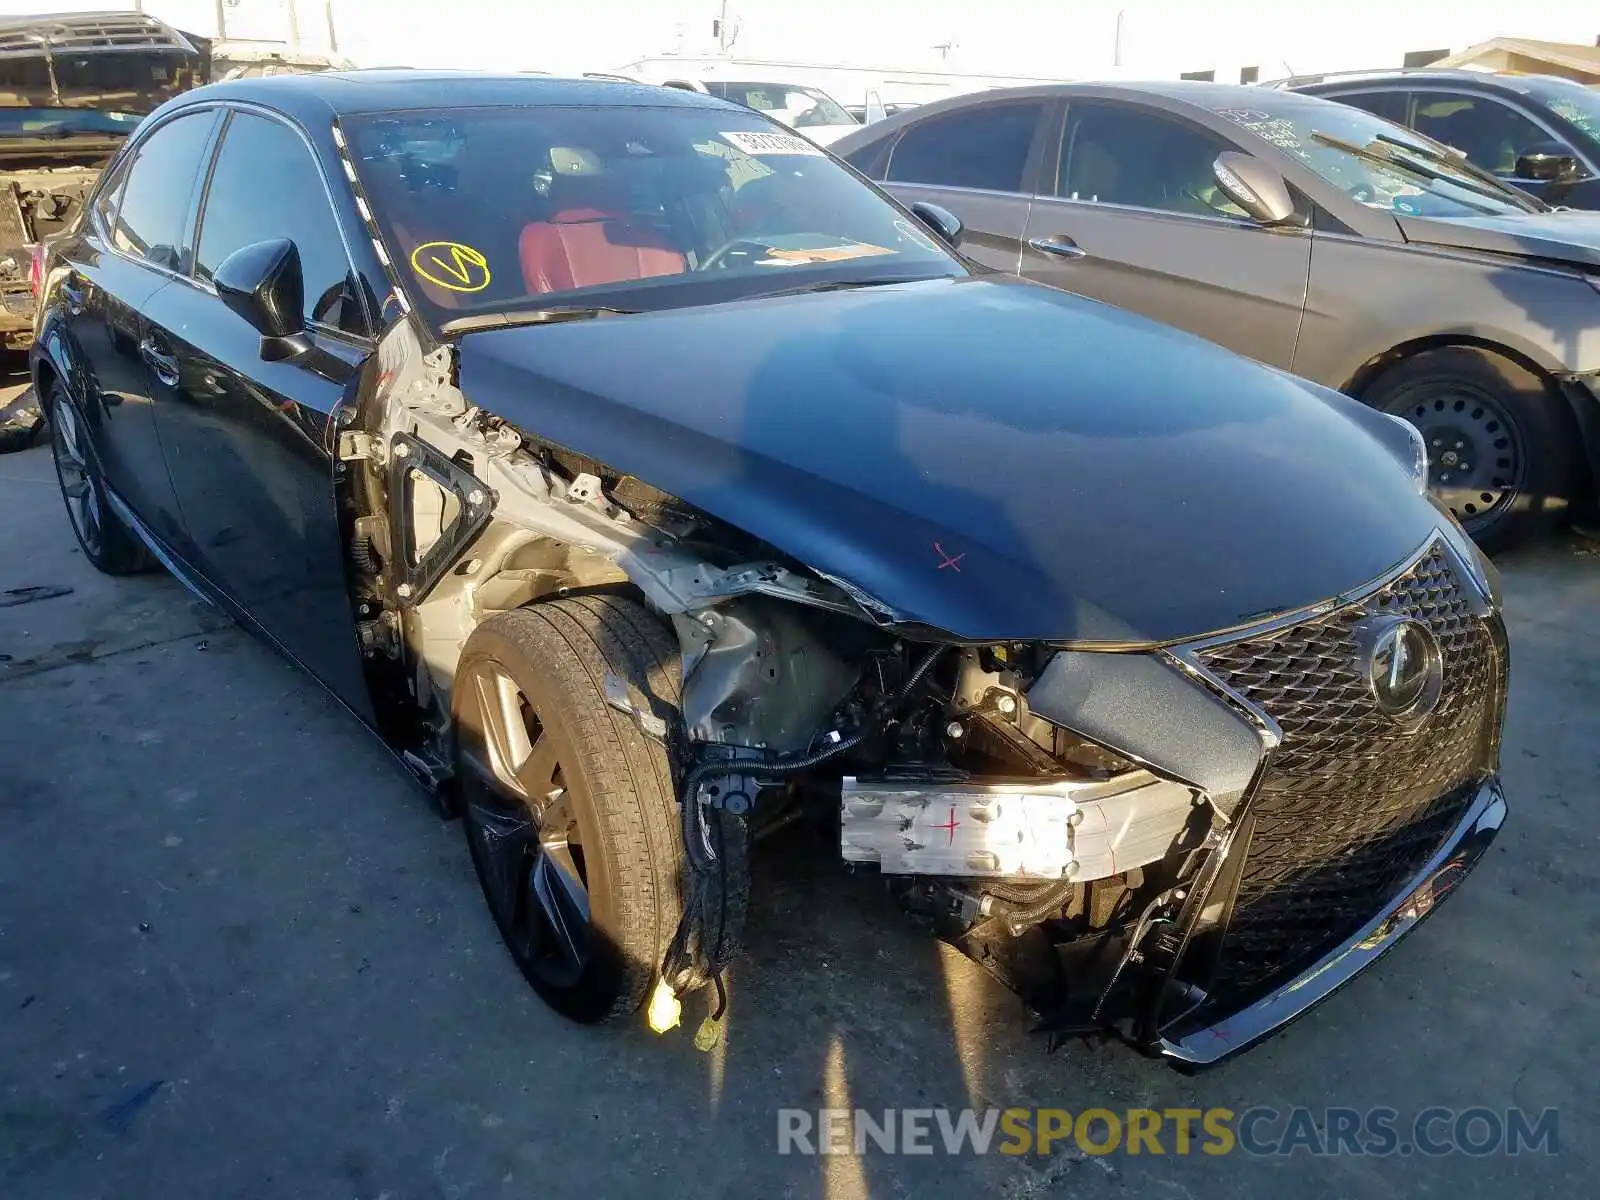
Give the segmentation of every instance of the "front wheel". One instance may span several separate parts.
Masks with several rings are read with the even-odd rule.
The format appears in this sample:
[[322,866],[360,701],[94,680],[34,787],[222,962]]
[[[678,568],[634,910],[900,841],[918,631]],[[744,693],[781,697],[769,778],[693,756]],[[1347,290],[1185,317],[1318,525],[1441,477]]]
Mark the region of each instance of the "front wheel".
[[476,873],[503,940],[524,977],[549,1005],[575,1021],[593,1023],[633,1013],[642,1004],[681,916],[682,846],[676,826],[674,784],[666,748],[605,699],[605,678],[615,675],[671,729],[677,720],[679,653],[674,635],[642,606],[616,596],[593,595],[559,600],[498,615],[479,625],[466,642],[453,688],[458,774],[466,836]]
[[1566,513],[1578,490],[1577,434],[1563,400],[1533,372],[1499,355],[1474,347],[1450,347],[1418,354],[1397,364],[1381,375],[1362,397],[1374,407],[1407,420],[1422,432],[1429,459],[1429,489],[1445,504],[1484,550],[1503,550],[1542,530]]

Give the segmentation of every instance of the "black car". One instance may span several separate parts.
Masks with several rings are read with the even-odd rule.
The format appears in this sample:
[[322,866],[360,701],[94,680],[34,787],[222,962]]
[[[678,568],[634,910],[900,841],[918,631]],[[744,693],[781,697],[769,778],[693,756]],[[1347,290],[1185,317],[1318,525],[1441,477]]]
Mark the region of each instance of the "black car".
[[200,89],[161,108],[109,171],[84,224],[52,249],[33,373],[51,409],[54,455],[75,533],[92,563],[115,575],[161,563],[316,675],[460,816],[490,908],[518,967],[549,1004],[583,1022],[648,1010],[657,1029],[676,1022],[679,995],[720,981],[741,935],[751,841],[799,817],[1023,994],[1057,1034],[1108,1029],[1181,1063],[1210,1063],[1263,1037],[1335,989],[1405,934],[1477,860],[1506,813],[1496,772],[1507,657],[1493,569],[1425,490],[1426,454],[1411,427],[1332,392],[1127,313],[1023,281],[981,275],[950,248],[960,228],[942,209],[899,207],[807,140],[746,109],[702,95],[587,81],[365,72],[238,81]]
[[1504,75],[1472,70],[1418,69],[1294,77],[1268,85],[1313,94],[1354,106],[1410,128],[1460,151],[1470,163],[1553,205],[1600,210],[1600,91],[1564,78],[1534,75]]

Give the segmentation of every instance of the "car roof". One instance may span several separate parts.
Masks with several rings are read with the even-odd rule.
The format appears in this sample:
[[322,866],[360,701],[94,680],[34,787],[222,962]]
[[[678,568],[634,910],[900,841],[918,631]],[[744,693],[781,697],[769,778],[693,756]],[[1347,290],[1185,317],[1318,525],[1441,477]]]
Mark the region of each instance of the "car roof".
[[865,145],[876,143],[883,137],[946,112],[980,104],[1010,100],[1087,99],[1158,102],[1157,107],[1180,113],[1186,105],[1209,112],[1237,108],[1304,109],[1337,103],[1312,94],[1253,85],[1225,84],[1202,81],[1179,80],[1139,82],[1080,82],[982,90],[920,104],[844,136],[835,145],[848,154]]
[[1262,85],[1276,89],[1311,91],[1333,90],[1351,86],[1376,84],[1400,86],[1430,82],[1469,85],[1484,90],[1523,94],[1538,90],[1582,88],[1583,84],[1562,77],[1536,74],[1504,74],[1464,68],[1411,68],[1407,69],[1381,69],[1300,76],[1270,81]]
[[708,96],[676,89],[602,79],[558,78],[544,75],[387,69],[341,71],[245,78],[213,84],[185,93],[171,103],[173,108],[229,100],[264,105],[308,123],[336,116],[379,112],[501,106],[667,107],[711,108],[747,113],[748,109]]

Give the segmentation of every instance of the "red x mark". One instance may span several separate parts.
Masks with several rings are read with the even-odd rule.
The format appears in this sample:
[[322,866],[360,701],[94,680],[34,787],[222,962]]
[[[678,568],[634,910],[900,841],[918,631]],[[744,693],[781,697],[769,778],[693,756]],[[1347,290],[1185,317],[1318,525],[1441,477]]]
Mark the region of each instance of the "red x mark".
[[949,818],[946,823],[932,826],[932,828],[946,829],[948,832],[948,840],[947,845],[953,845],[954,830],[959,826],[960,822],[957,821],[955,815],[955,807],[951,805]]
[[937,541],[932,545],[936,552],[941,556],[942,560],[937,569],[942,570],[948,567],[960,573],[959,562],[967,556],[965,552],[952,556],[942,549],[942,545]]

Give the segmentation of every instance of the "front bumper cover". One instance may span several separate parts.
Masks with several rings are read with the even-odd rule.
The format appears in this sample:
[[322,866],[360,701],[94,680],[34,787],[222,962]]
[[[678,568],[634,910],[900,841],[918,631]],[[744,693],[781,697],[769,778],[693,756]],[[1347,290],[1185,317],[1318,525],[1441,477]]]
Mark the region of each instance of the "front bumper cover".
[[1461,820],[1433,856],[1398,895],[1363,928],[1302,973],[1246,1007],[1197,1029],[1168,1029],[1151,1049],[1181,1068],[1206,1068],[1259,1042],[1293,1022],[1358,975],[1401,940],[1446,897],[1475,866],[1503,824],[1508,810],[1498,777],[1491,777],[1480,786]]

